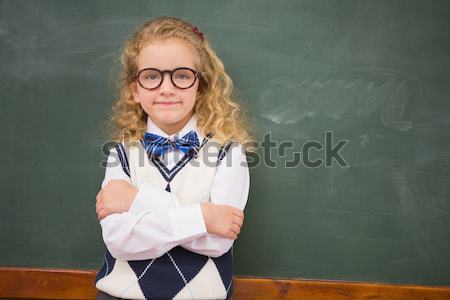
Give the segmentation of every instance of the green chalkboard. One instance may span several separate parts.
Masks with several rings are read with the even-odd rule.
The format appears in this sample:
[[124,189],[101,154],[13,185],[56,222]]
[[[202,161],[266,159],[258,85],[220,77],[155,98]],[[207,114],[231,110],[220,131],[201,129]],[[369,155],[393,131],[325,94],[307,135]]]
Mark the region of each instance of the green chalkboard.
[[[136,27],[147,19],[163,15],[187,18],[204,31],[235,81],[236,90],[256,130],[258,140],[268,137],[277,146],[261,148],[251,157],[251,188],[244,227],[234,251],[237,275],[450,285],[450,1],[271,1],[0,1],[0,134],[2,141],[0,160],[0,265],[13,266],[92,269],[100,266],[104,249],[95,212],[95,197],[103,177],[102,127],[115,96],[114,82],[121,45]],[[341,142],[340,155],[340,162],[331,150]],[[291,163],[300,154],[303,160]]]

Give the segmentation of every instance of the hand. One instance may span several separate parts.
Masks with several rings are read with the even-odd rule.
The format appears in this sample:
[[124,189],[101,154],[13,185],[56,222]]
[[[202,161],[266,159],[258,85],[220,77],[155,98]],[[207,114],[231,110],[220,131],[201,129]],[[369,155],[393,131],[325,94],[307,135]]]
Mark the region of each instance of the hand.
[[243,223],[244,218],[244,214],[242,210],[232,207],[233,206],[215,204],[208,202],[201,204],[202,211],[208,234],[209,233],[215,234],[226,238],[235,240],[239,234]]
[[104,188],[100,190],[96,197],[96,211],[99,221],[106,217],[114,213],[120,213],[128,211],[138,191],[139,190],[125,180],[111,180]]

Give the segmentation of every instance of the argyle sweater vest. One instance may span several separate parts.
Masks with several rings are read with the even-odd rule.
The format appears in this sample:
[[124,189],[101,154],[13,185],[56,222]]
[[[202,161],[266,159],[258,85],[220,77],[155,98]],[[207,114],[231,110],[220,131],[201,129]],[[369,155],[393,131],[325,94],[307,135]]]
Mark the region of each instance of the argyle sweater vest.
[[[96,276],[96,288],[114,297],[129,299],[229,299],[233,291],[233,277],[234,273],[232,247],[228,252],[217,258],[210,257],[198,254],[177,246],[160,257],[154,259],[131,261],[123,261],[115,258],[106,250],[103,266]],[[186,205],[208,201],[217,166],[226,154],[231,145],[221,148],[217,156],[211,157],[213,153],[217,153],[218,144],[205,138],[196,157],[185,155],[172,169],[168,169],[160,159],[147,156],[141,142],[126,148],[119,144],[116,148],[124,171],[130,178],[133,185],[139,188],[143,182],[150,182],[176,195],[180,205]]]

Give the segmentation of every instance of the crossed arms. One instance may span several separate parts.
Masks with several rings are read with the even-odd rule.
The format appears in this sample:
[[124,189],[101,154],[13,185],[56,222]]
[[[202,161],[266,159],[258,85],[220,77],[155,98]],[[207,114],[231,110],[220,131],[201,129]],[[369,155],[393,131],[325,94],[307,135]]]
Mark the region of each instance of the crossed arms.
[[[102,187],[97,196],[96,210],[102,229],[103,239],[108,249],[114,257],[124,260],[139,260],[157,258],[178,245],[190,251],[214,257],[220,256],[228,251],[240,232],[244,218],[243,210],[247,201],[249,186],[249,175],[244,152],[240,146],[231,147],[227,155],[231,155],[231,164],[219,164],[212,186],[209,202],[180,206],[178,200],[175,195],[151,184],[146,184],[138,189],[131,185],[129,177],[124,173],[120,165],[108,163]],[[110,163],[116,159],[118,153],[112,150],[108,159]]]

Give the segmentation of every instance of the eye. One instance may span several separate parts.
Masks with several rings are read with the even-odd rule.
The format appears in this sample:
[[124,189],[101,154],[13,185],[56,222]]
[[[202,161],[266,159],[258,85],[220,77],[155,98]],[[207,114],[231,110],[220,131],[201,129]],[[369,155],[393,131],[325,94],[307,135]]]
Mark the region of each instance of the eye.
[[141,72],[140,76],[141,80],[148,81],[155,81],[160,80],[161,75],[157,71],[150,69],[149,69]]
[[158,79],[159,75],[155,74],[150,74],[146,76],[145,79],[148,80],[154,80]]
[[179,72],[175,73],[175,75],[176,79],[183,80],[188,80],[192,78],[193,76],[194,75],[189,73],[189,72],[183,71],[185,72]]

